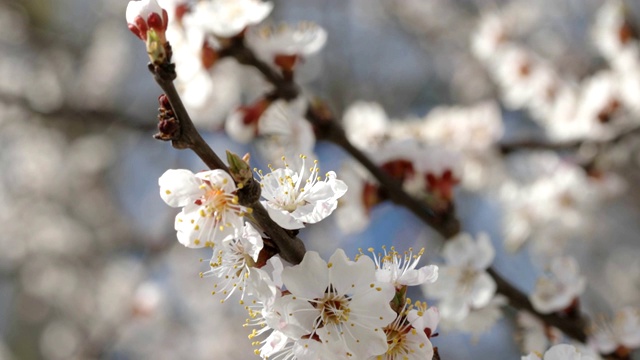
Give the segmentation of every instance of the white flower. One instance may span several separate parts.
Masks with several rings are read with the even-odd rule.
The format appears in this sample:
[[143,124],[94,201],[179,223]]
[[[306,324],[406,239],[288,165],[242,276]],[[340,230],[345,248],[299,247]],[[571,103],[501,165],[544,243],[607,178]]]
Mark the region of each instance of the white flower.
[[422,200],[431,201],[430,205],[436,209],[449,204],[453,197],[453,190],[460,178],[460,160],[457,154],[442,147],[426,147],[413,140],[405,141],[389,141],[375,151],[370,152],[373,159],[391,177],[402,182],[404,190],[410,194]]
[[495,282],[485,271],[491,264],[496,254],[488,236],[482,232],[475,242],[470,235],[463,233],[445,243],[442,253],[447,265],[440,267],[438,281],[432,284],[422,285],[428,296],[441,300],[438,307],[443,319],[454,321],[460,321],[466,317],[473,308],[478,309],[488,305],[495,293],[497,287]]
[[[453,330],[465,332],[472,334],[473,338],[476,339],[482,334],[488,332],[503,315],[503,311],[502,309],[508,302],[507,298],[497,293],[489,302],[489,303],[481,308],[472,308],[465,318],[460,319],[442,318],[442,327],[445,331],[449,331]],[[438,308],[442,307],[443,303],[441,302]]]
[[479,151],[485,151],[496,143],[502,137],[504,130],[499,107],[494,101],[486,101],[472,106],[462,107],[457,106],[451,107],[436,107],[427,114],[420,125],[419,135],[426,143],[464,150]]
[[[242,69],[233,59],[222,59],[216,62],[215,66],[208,70],[203,67],[198,60],[200,54],[187,54],[190,56],[173,57],[177,67],[178,81],[177,86],[186,107],[195,123],[208,129],[217,130],[222,127],[225,118],[230,111],[240,103],[242,91],[241,86]],[[217,91],[223,87],[226,91]]]
[[532,99],[534,87],[533,87],[535,75],[539,67],[541,61],[533,54],[526,49],[514,44],[511,44],[501,49],[499,56],[497,57],[492,71],[496,82],[499,84],[502,91],[502,98],[507,108],[516,109],[524,108]]
[[474,55],[480,60],[486,62],[493,60],[498,52],[498,49],[503,46],[507,40],[507,27],[503,19],[497,13],[487,13],[482,15],[478,28],[473,34],[471,38],[471,49]]
[[416,302],[414,305],[415,309],[410,310],[407,316],[408,321],[412,324],[413,327],[419,330],[424,331],[428,338],[430,338],[436,334],[436,330],[440,321],[440,314],[438,308],[434,307],[427,307],[427,303]]
[[228,135],[234,140],[243,143],[250,143],[258,134],[258,127],[259,121],[263,113],[270,107],[271,103],[270,101],[260,98],[252,104],[247,106],[242,106],[230,113],[225,122],[225,129]]
[[640,309],[631,307],[626,307],[617,312],[611,323],[603,322],[596,326],[596,330],[590,339],[590,344],[596,348],[600,353],[609,354],[619,350],[628,351],[640,348]]
[[[249,318],[244,326],[250,326],[254,328],[249,336],[254,346],[262,346],[258,349],[254,351],[264,359],[274,357],[280,354],[291,354],[294,340],[289,335],[299,338],[307,332],[294,324],[289,324],[283,319],[282,312],[281,303],[277,301],[281,296],[281,291],[271,278],[267,272],[262,269],[256,268],[250,272],[246,281],[247,289],[247,294],[252,297],[251,301],[244,307],[248,312]],[[255,339],[268,333],[269,334],[263,341],[255,341]]]
[[595,44],[603,55],[609,59],[615,59],[632,40],[632,28],[625,17],[624,8],[624,4],[622,1],[612,0],[603,3],[602,7],[599,9],[592,34]]
[[547,325],[536,317],[525,311],[519,311],[517,317],[517,322],[519,330],[518,338],[520,342],[521,348],[524,353],[529,353],[533,352],[542,353],[552,344],[556,344],[562,337],[562,333],[558,329]]
[[149,30],[154,30],[164,44],[165,40],[165,34],[168,24],[168,15],[166,10],[162,9],[156,0],[142,0],[138,1],[129,1],[126,11],[126,20],[131,31],[143,41],[147,41],[147,34]]
[[393,246],[388,254],[386,248],[383,245],[384,254],[375,255],[373,248],[367,249],[371,253],[376,265],[376,277],[378,281],[390,283],[397,288],[404,286],[413,286],[435,282],[438,277],[438,267],[434,265],[424,266],[416,270],[419,260],[424,252],[424,248],[415,256],[412,249],[402,255],[396,251]]
[[345,110],[343,117],[343,125],[348,138],[357,148],[370,150],[380,145],[388,130],[388,118],[383,108],[378,103],[372,102],[364,102],[360,101],[352,104]]
[[261,234],[249,223],[246,223],[242,229],[236,229],[235,235],[225,238],[222,242],[218,251],[214,250],[214,254],[210,262],[211,269],[203,274],[204,277],[211,276],[216,277],[213,294],[221,293],[225,296],[225,301],[237,290],[241,291],[243,300],[246,289],[245,283],[251,270],[256,266],[259,254],[263,247],[263,242]]
[[237,189],[233,180],[229,174],[222,170],[215,170],[205,171],[195,174],[188,170],[178,169],[179,170],[169,169],[159,178],[160,196],[171,207],[183,207],[182,211],[175,217],[175,227],[178,239],[185,246],[195,248],[210,246],[233,234],[235,229],[243,226],[243,216],[248,209],[239,205],[237,197],[234,193]]
[[620,93],[620,83],[617,75],[610,71],[600,71],[587,79],[582,83],[576,117],[578,118],[577,130],[582,132],[585,137],[592,139],[608,139],[614,135],[612,127],[617,125],[616,121],[623,110],[622,97]]
[[271,13],[274,5],[270,2],[264,2],[260,0],[213,0],[209,1],[198,1],[193,11],[196,20],[204,30],[212,33],[216,36],[222,38],[229,38],[237,35],[243,31],[246,27],[260,23]]
[[284,307],[287,322],[300,325],[308,331],[308,337],[312,338],[316,336],[325,344],[339,343],[345,344],[353,359],[363,359],[371,356],[384,354],[388,349],[386,337],[382,329],[396,318],[396,314],[388,304],[395,295],[395,288],[390,284],[377,282],[375,276],[375,264],[368,256],[360,256],[355,262],[348,259],[343,250],[337,249],[327,264],[316,252],[307,252],[302,262],[298,265],[284,269],[282,276],[284,284],[290,293],[281,298],[287,302]]
[[582,355],[575,347],[570,345],[564,344],[559,344],[552,347],[545,353],[543,358],[536,354],[532,353],[526,356],[521,357],[522,360],[595,360],[590,356]]
[[335,218],[338,226],[343,232],[348,233],[357,232],[362,230],[369,224],[369,211],[378,199],[378,185],[374,184],[373,180],[366,181],[371,177],[359,162],[352,161],[346,161],[341,168],[340,174],[348,189],[345,195],[340,199]]
[[407,311],[407,303],[393,322],[385,327],[384,331],[387,337],[388,348],[386,353],[381,356],[372,357],[371,360],[375,359],[400,360],[398,359],[409,360],[413,360],[432,359],[434,354],[433,347],[426,332],[422,328],[414,326],[414,322],[410,320],[409,315],[416,310]]
[[568,257],[557,257],[552,260],[549,269],[549,277],[539,279],[536,285],[534,292],[530,297],[533,307],[539,312],[545,314],[563,310],[569,307],[572,303],[584,290],[586,286],[586,279],[580,275],[579,267],[575,259]]
[[313,150],[316,140],[312,125],[306,119],[304,115],[306,111],[308,103],[305,98],[300,97],[292,101],[277,100],[262,114],[257,125],[257,133],[260,137],[257,145],[266,159],[270,162],[274,162],[278,160],[283,156],[294,161],[291,165],[295,167],[301,166],[299,162],[295,162],[299,159],[298,154],[313,154]]
[[277,26],[263,26],[251,29],[246,35],[246,42],[256,53],[260,58],[270,63],[274,62],[278,56],[291,56],[300,57],[303,61],[308,57],[318,53],[325,45],[327,38],[327,33],[323,28],[312,22],[301,22],[295,26],[289,26],[285,24],[281,24]]
[[327,217],[336,209],[338,200],[346,192],[347,188],[344,182],[336,178],[335,172],[328,172],[323,182],[318,175],[319,171],[316,160],[313,167],[308,170],[305,166],[305,157],[302,155],[302,169],[298,172],[293,171],[289,167],[274,169],[264,176],[260,173],[263,200],[262,202],[272,219],[285,229],[298,229],[304,227],[304,223],[316,223]]

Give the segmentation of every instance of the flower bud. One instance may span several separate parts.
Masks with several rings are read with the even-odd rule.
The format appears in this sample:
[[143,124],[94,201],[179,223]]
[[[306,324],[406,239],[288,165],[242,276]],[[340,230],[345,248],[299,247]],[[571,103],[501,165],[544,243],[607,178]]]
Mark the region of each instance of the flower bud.
[[156,0],[142,0],[140,1],[130,1],[126,10],[126,18],[129,28],[137,37],[146,42],[147,52],[152,63],[157,64],[161,63],[165,60],[167,55],[165,50],[166,40],[165,34],[168,24],[168,15],[166,10],[160,7]]
[[227,160],[229,164],[229,170],[232,176],[237,183],[238,187],[241,188],[253,179],[253,174],[248,162],[249,158],[246,154],[242,159],[236,154],[235,154],[227,150]]

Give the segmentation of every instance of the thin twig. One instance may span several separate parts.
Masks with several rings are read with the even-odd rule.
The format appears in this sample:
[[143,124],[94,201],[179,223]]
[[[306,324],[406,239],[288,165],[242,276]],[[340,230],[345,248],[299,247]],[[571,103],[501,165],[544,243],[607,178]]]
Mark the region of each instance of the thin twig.
[[505,155],[521,150],[540,150],[563,151],[574,151],[585,145],[590,145],[604,147],[609,147],[617,144],[628,138],[636,135],[640,135],[640,125],[637,125],[624,130],[617,134],[613,138],[602,140],[581,140],[562,142],[552,142],[545,140],[528,139],[510,142],[506,142],[499,144],[500,152]]

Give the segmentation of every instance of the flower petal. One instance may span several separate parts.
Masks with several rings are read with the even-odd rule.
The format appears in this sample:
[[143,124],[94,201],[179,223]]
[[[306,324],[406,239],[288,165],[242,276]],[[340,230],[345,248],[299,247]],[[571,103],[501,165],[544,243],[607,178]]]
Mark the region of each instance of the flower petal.
[[496,291],[497,287],[495,281],[485,272],[477,274],[477,278],[473,284],[473,287],[469,296],[470,300],[470,304],[475,308],[481,308],[485,306],[490,302]]
[[312,251],[308,251],[300,264],[290,267],[284,269],[282,273],[282,280],[287,289],[298,297],[308,299],[314,299],[323,297],[325,291],[329,284],[329,273],[326,262],[322,260],[317,252]]
[[337,249],[331,257],[329,261],[329,280],[338,293],[343,294],[352,294],[354,289],[358,287],[364,287],[369,288],[369,285],[376,282],[375,271],[375,263],[367,256],[361,256],[357,262],[349,260],[343,249]]
[[183,169],[169,169],[159,178],[158,182],[160,187],[160,196],[169,206],[176,207],[182,207],[192,202],[201,196],[203,192],[199,187],[202,183],[191,171]]

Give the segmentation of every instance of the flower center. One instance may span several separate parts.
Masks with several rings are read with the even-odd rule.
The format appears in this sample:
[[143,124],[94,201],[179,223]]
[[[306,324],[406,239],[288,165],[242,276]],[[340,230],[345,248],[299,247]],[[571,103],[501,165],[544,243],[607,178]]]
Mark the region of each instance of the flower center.
[[463,269],[458,281],[459,286],[465,291],[470,291],[472,288],[476,280],[478,273],[476,270],[470,267],[467,267]]
[[350,312],[349,303],[349,299],[342,295],[338,295],[330,293],[327,293],[324,298],[317,303],[316,308],[321,309],[321,319],[324,325],[331,324],[336,325],[348,321]]
[[388,348],[386,353],[388,357],[394,358],[394,356],[402,354],[407,354],[408,352],[405,340],[406,336],[406,331],[402,332],[395,329],[385,329],[387,340]]
[[203,217],[214,217],[216,222],[222,221],[225,213],[231,209],[238,208],[237,203],[237,199],[234,195],[227,193],[220,188],[206,182],[200,186],[205,190],[205,192],[201,199],[196,199],[195,204],[203,207],[200,211],[200,215]]

